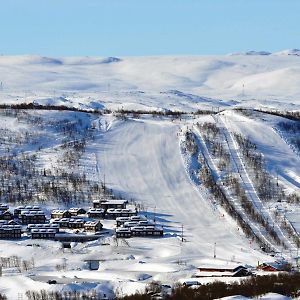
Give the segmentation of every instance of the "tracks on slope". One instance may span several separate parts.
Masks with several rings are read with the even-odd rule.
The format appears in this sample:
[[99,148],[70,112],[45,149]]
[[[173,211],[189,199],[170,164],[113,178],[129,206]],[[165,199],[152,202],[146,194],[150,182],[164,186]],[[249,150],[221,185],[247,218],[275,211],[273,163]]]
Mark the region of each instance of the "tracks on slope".
[[275,232],[277,233],[277,235],[286,248],[293,251],[297,250],[295,244],[290,241],[286,235],[282,230],[271,214],[267,209],[262,201],[258,195],[251,179],[247,171],[240,154],[239,148],[232,135],[221,116],[213,116],[214,119],[219,126],[223,134],[233,162],[234,163],[235,171],[237,171],[239,175],[239,180],[243,187],[246,194],[248,198],[252,203],[256,210],[266,221],[271,223]]
[[204,159],[212,174],[214,178],[216,183],[222,191],[226,197],[231,206],[248,225],[254,236],[263,244],[268,246],[268,248],[272,249],[278,252],[280,252],[276,245],[275,245],[270,241],[266,238],[266,235],[260,227],[252,221],[237,200],[230,195],[228,189],[224,188],[223,183],[220,176],[220,172],[214,162],[212,157],[209,152],[202,136],[199,130],[194,125],[194,132],[198,139],[198,145],[203,155]]

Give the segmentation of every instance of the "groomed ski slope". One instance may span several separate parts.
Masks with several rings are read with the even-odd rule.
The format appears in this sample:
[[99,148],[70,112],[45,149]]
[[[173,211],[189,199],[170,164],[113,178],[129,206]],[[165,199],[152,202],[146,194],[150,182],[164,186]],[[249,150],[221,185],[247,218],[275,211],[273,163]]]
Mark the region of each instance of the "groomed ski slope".
[[[109,131],[99,136],[96,151],[99,164],[105,172],[106,181],[109,187],[127,197],[143,203],[152,212],[156,210],[158,216],[163,213],[162,220],[166,230],[181,235],[181,224],[184,224],[184,236],[186,240],[180,257],[189,261],[203,259],[209,259],[213,257],[213,244],[217,242],[217,256],[226,261],[231,260],[234,254],[237,261],[246,261],[256,264],[258,252],[254,253],[249,247],[249,243],[245,238],[240,236],[235,224],[223,218],[218,211],[213,211],[205,195],[201,195],[188,176],[180,153],[178,132],[179,126],[170,121],[136,120],[129,120],[112,127]],[[157,251],[163,251],[164,244],[168,242],[167,238],[161,242],[162,248]]]
[[278,179],[283,182],[286,186],[295,191],[299,191],[300,187],[300,158],[272,127],[274,123],[285,120],[283,118],[265,115],[260,118],[250,118],[242,115],[232,110],[224,111],[221,117],[228,130],[233,132],[236,131],[247,137],[258,146],[258,150],[263,154],[268,169],[274,177],[278,175]]

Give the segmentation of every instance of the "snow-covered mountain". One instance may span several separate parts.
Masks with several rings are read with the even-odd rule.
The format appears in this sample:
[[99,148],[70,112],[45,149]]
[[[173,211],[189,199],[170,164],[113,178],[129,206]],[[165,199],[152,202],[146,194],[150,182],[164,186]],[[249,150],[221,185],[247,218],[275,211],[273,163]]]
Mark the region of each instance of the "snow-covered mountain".
[[[127,57],[120,58],[112,57],[67,57],[55,58],[36,56],[0,56],[1,102],[14,101],[33,101],[37,99],[61,96],[65,97],[75,105],[87,104],[91,102],[100,101],[107,107],[112,107],[133,104],[155,107],[174,108],[188,110],[203,107],[220,106],[257,106],[262,105],[282,108],[282,104],[288,109],[300,109],[300,63],[299,50],[293,49],[272,54],[264,51],[251,51],[234,55],[208,56]],[[176,94],[168,91],[180,91]]]

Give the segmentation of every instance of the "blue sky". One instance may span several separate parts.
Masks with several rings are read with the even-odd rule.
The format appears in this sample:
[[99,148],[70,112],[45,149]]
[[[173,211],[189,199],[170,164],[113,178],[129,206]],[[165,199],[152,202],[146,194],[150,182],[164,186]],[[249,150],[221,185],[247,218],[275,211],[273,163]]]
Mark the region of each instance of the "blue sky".
[[161,55],[176,55],[221,54],[251,50],[258,50],[275,51],[291,48],[299,48],[300,36],[299,16],[300,12],[300,1],[296,0],[156,0],[149,1],[142,0],[2,0],[0,10],[0,54],[34,54],[58,56],[96,55],[102,56]]

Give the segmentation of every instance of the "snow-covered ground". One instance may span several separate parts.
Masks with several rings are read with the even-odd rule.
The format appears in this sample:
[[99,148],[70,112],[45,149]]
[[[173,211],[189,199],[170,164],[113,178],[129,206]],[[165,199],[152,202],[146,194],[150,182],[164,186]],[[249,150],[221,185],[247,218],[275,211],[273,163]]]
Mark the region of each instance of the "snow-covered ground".
[[[98,181],[105,179],[106,184],[116,194],[142,204],[146,214],[164,227],[165,236],[161,239],[141,238],[130,238],[127,243],[117,244],[112,237],[102,238],[97,241],[73,245],[72,252],[64,252],[58,242],[38,241],[39,246],[27,246],[31,241],[0,241],[0,257],[16,255],[26,260],[35,259],[35,269],[20,274],[15,270],[3,270],[3,275],[0,279],[0,292],[5,293],[11,299],[16,299],[28,289],[65,290],[95,290],[107,293],[129,294],[143,289],[148,282],[156,279],[167,285],[192,276],[201,264],[246,264],[255,267],[257,263],[274,259],[261,251],[258,246],[247,239],[234,221],[215,205],[211,195],[194,181],[187,160],[181,149],[182,131],[192,127],[194,122],[215,121],[211,116],[199,116],[196,120],[189,116],[174,120],[167,117],[144,116],[122,120],[111,114],[78,117],[81,113],[39,111],[36,115],[51,121],[46,127],[37,127],[1,114],[0,127],[3,134],[7,129],[12,134],[21,136],[28,132],[34,132],[34,136],[23,142],[17,148],[28,153],[38,153],[39,168],[55,166],[61,154],[58,150],[64,140],[54,123],[68,118],[77,121],[82,118],[82,125],[93,125],[93,138],[89,140],[81,160],[80,171],[85,172],[88,178]],[[88,57],[74,58],[51,58],[32,56],[0,57],[1,86],[0,104],[29,102],[93,109],[176,110],[192,111],[198,109],[227,109],[218,116],[228,136],[233,132],[239,132],[253,141],[264,157],[268,171],[280,181],[288,191],[300,192],[300,165],[299,156],[280,134],[274,129],[280,118],[268,115],[248,117],[231,109],[235,107],[263,107],[296,110],[300,109],[300,57],[289,51],[267,55],[249,53],[223,56],[193,57],[149,57],[110,59]],[[299,209],[286,205],[286,218],[300,231]],[[261,205],[245,171],[241,175],[256,204]],[[91,258],[100,259],[99,271],[89,271],[84,261]],[[227,145],[238,158],[238,149],[233,149],[233,141]],[[104,227],[112,229],[113,223],[104,221]],[[0,149],[1,156],[5,152],[6,144],[1,144]],[[46,284],[49,279],[57,280],[57,285]],[[56,205],[45,203],[47,210]],[[58,266],[65,265],[65,271],[60,271]],[[184,241],[180,241],[182,226]],[[212,257],[216,246],[216,258]],[[269,210],[264,213],[269,216]]]
[[266,55],[259,53],[250,53],[218,56],[138,57],[111,58],[91,57],[67,57],[57,58],[34,56],[0,56],[1,102],[32,101],[39,103],[54,103],[69,106],[101,108],[103,104],[106,108],[160,108],[190,110],[200,108],[223,107],[236,106],[284,108],[297,110],[300,106],[300,75],[300,58],[294,50]]

